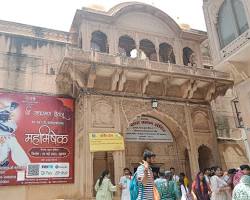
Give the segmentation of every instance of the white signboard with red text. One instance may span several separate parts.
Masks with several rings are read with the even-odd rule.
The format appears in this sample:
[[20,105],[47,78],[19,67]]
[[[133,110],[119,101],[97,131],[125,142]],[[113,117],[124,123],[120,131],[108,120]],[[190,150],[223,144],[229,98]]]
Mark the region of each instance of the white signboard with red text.
[[173,142],[173,138],[168,128],[160,121],[152,117],[146,116],[141,116],[134,120],[129,126],[127,130],[126,135],[125,137],[126,141],[137,142],[162,142],[160,143],[169,142]]

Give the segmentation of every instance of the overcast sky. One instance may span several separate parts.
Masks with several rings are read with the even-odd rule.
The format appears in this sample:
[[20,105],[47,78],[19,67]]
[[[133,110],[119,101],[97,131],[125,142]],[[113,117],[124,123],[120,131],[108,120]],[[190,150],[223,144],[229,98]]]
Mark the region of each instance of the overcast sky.
[[[3,20],[11,21],[54,29],[68,31],[72,22],[76,9],[96,4],[102,5],[105,9],[108,9],[119,3],[127,1],[121,0],[2,0],[0,8],[0,19]],[[178,23],[187,23],[193,28],[201,30],[206,30],[202,8],[202,0],[136,0],[142,2],[147,3],[159,8],[168,14]]]

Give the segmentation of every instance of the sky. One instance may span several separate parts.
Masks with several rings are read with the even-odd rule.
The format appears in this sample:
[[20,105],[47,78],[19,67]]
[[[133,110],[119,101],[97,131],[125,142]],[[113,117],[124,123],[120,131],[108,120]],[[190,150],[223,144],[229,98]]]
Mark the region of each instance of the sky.
[[[2,0],[0,8],[0,20],[10,21],[37,26],[59,30],[65,31],[69,31],[76,9],[80,9],[83,7],[88,7],[95,4],[104,6],[103,7],[107,10],[119,3],[127,1],[121,0]],[[142,2],[147,3],[156,7],[162,10],[172,17],[177,23],[184,23],[189,24],[192,28],[200,30],[206,30],[204,18],[202,10],[202,0],[137,0],[138,2]]]

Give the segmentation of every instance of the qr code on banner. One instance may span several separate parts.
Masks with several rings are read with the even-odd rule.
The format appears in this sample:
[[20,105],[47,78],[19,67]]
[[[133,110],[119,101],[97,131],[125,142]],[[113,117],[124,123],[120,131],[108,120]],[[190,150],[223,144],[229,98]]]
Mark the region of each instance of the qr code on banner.
[[29,166],[28,164],[27,171],[27,176],[31,177],[34,176],[39,176],[39,171],[40,165],[38,164],[30,164]]

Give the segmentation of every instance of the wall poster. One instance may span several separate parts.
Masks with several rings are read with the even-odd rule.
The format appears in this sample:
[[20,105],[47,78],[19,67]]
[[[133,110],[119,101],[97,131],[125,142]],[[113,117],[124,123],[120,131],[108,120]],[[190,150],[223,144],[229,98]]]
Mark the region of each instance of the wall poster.
[[52,96],[45,96],[21,93],[10,93],[0,92],[0,186],[9,185],[42,184],[74,183],[74,100],[70,98],[64,98]]

